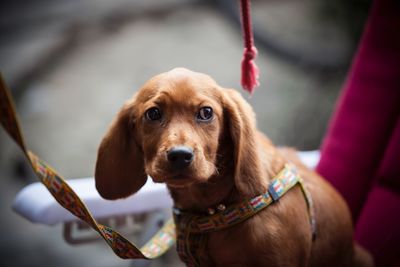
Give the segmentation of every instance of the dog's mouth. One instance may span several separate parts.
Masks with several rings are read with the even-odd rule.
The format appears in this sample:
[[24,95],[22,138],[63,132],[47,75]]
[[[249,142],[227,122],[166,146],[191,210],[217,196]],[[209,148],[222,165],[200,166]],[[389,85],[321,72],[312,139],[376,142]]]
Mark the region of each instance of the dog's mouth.
[[165,183],[169,186],[173,188],[183,188],[189,186],[197,181],[195,179],[189,175],[185,174],[175,174],[170,176],[165,177]]
[[180,169],[178,168],[173,168],[170,163],[163,158],[149,162],[146,166],[146,172],[152,177],[154,182],[159,183],[166,183],[169,187],[180,188],[187,187],[193,184],[201,182],[205,182],[210,176],[214,174],[214,165],[205,161],[199,161],[199,156],[196,156],[197,160],[191,162],[191,164]]
[[194,183],[195,182],[191,181],[184,183],[182,181],[176,182],[172,181],[168,181],[167,183],[166,181],[166,185],[170,187],[170,188],[179,189],[183,189],[188,187]]
[[183,174],[176,174],[178,175],[174,175],[168,178],[168,180],[177,181],[182,181],[190,179],[191,178],[187,175]]
[[199,181],[198,180],[190,174],[188,173],[175,173],[167,174],[165,173],[163,174],[150,175],[156,183],[164,183],[171,187],[172,188],[184,188],[189,186]]

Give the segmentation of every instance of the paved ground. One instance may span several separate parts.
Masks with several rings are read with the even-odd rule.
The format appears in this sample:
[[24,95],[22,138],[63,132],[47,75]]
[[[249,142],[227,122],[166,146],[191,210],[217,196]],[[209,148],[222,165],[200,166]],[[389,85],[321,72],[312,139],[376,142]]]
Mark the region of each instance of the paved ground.
[[[0,67],[15,96],[28,146],[67,178],[92,176],[97,147],[110,121],[125,100],[131,96],[146,80],[158,73],[180,66],[210,74],[222,85],[240,90],[239,82],[242,48],[240,31],[212,2],[189,0],[148,1],[106,0],[53,1],[41,0],[27,5],[24,0],[11,2],[1,8],[0,25]],[[308,55],[318,54],[319,62],[339,59],[333,63],[341,65],[328,71],[317,68],[303,67],[307,64],[296,63],[262,48],[257,62],[261,71],[261,86],[249,100],[257,113],[259,127],[278,144],[295,146],[301,149],[318,149],[335,100],[343,81],[354,46],[353,38],[333,21],[314,16],[313,1],[290,1],[255,1],[255,20],[263,31],[279,44],[290,44],[288,49],[295,54]],[[0,178],[2,182],[0,189],[0,266],[136,266],[133,262],[120,260],[101,242],[77,246],[66,245],[62,237],[62,226],[48,227],[31,224],[12,212],[10,206],[16,193],[33,179],[19,152],[0,129]],[[155,262],[150,266],[179,266],[172,251],[166,258]],[[319,24],[311,23],[310,19],[317,20]]]

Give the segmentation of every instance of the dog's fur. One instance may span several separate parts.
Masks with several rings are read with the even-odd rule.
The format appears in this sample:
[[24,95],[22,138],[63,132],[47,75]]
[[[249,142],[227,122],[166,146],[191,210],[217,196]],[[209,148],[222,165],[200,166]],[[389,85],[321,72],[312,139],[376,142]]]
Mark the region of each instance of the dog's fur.
[[[124,198],[138,191],[145,183],[149,174],[155,182],[162,182],[167,184],[176,207],[193,212],[202,212],[221,203],[228,205],[266,192],[270,181],[283,167],[286,162],[291,161],[296,165],[310,192],[314,202],[318,232],[315,241],[312,241],[306,202],[298,186],[291,190],[275,203],[239,225],[221,231],[210,233],[206,249],[208,261],[202,262],[202,266],[324,266],[372,266],[370,256],[353,242],[351,217],[345,202],[333,188],[314,172],[308,169],[298,160],[294,151],[289,149],[277,150],[264,135],[256,130],[255,116],[249,104],[234,90],[221,88],[210,76],[179,68],[156,76],[147,82],[133,98],[126,102],[112,123],[99,148],[95,176],[97,189],[102,197],[109,199]],[[171,148],[182,145],[193,149],[194,159],[190,166],[180,171],[171,169],[166,154]],[[195,119],[199,109],[206,106],[214,110],[214,118],[208,122],[202,122]],[[150,107],[158,107],[162,112],[163,118],[158,121],[147,121],[144,114]]]

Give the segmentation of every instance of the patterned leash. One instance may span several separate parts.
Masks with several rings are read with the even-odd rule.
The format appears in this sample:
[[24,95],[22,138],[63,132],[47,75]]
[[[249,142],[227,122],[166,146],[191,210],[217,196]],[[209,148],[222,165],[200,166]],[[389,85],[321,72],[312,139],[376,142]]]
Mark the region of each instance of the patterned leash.
[[0,73],[0,120],[2,125],[5,130],[21,149],[27,158],[31,166],[39,179],[49,191],[60,205],[85,222],[101,235],[118,257],[125,259],[153,259],[158,257],[168,250],[175,242],[176,237],[175,230],[175,226],[172,219],[166,222],[162,229],[147,243],[140,249],[130,242],[119,233],[108,227],[97,222],[93,217],[83,202],[60,175],[51,167],[32,152],[27,149],[22,135],[12,99],[8,89]]

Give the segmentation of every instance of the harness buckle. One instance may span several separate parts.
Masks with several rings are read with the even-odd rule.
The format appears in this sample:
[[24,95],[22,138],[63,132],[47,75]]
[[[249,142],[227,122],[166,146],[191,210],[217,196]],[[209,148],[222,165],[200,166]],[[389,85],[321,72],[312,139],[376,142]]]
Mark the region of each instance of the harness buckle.
[[270,184],[268,188],[268,192],[270,195],[273,201],[273,202],[277,202],[279,200],[280,196],[276,191],[274,187],[273,188],[273,184]]

